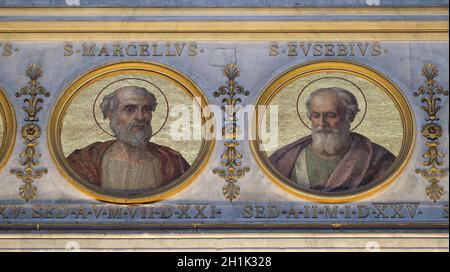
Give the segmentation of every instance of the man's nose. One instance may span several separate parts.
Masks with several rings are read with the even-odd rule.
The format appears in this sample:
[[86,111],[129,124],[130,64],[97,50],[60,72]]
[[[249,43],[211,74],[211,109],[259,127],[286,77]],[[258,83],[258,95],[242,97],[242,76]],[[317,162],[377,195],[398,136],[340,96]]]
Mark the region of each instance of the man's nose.
[[136,111],[135,114],[135,119],[141,121],[145,120],[144,119],[144,114],[143,112],[139,110],[140,111]]
[[319,120],[318,121],[318,125],[323,128],[326,127],[328,127],[328,123],[325,117],[326,116],[320,116]]

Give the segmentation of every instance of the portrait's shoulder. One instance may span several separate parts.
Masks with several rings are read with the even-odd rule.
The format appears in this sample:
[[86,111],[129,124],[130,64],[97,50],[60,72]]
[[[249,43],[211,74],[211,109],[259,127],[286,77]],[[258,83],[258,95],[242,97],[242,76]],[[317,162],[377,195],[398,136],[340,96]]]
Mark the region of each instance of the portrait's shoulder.
[[312,138],[311,134],[307,136],[303,137],[287,145],[282,147],[276,151],[274,153],[271,157],[274,158],[286,153],[294,149],[299,148],[305,146],[311,142]]
[[181,153],[169,147],[162,145],[157,144],[152,142],[149,142],[147,146],[150,151],[155,151],[159,153],[162,153],[177,157],[182,157]]
[[396,159],[395,155],[390,152],[389,150],[382,146],[376,143],[372,142],[372,146],[374,154],[375,154],[379,157],[383,157],[385,161],[386,160],[394,160]]
[[166,165],[167,169],[170,169],[169,165],[177,169],[171,169],[174,171],[178,171],[177,174],[173,174],[174,176],[178,176],[185,172],[190,166],[184,157],[179,152],[172,149],[166,146],[160,145],[150,142],[149,142],[147,146],[148,150],[154,154],[158,154],[157,155],[162,162],[162,163]]
[[372,156],[376,158],[381,158],[384,160],[395,160],[396,158],[389,150],[382,146],[372,141],[368,138],[363,135],[356,133],[353,134],[370,144],[372,148]]
[[116,141],[114,140],[109,140],[111,141],[101,142],[95,142],[83,148],[74,150],[68,157],[68,158],[79,155],[88,153],[91,154],[97,154],[101,153],[109,147]]

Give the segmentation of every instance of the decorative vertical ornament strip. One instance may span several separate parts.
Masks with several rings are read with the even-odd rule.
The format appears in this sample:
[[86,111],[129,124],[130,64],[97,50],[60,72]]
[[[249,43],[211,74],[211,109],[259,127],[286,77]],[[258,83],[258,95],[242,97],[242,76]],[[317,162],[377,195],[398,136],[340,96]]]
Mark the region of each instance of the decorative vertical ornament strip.
[[431,184],[426,187],[426,193],[429,198],[435,202],[441,199],[445,192],[443,186],[440,185],[441,180],[448,176],[448,168],[443,168],[444,163],[441,159],[446,155],[439,150],[439,140],[443,134],[442,126],[438,123],[439,119],[438,114],[441,108],[439,105],[441,99],[440,95],[444,96],[448,96],[448,91],[445,91],[442,86],[436,84],[435,78],[439,76],[439,72],[436,66],[432,64],[426,64],[422,70],[422,74],[426,79],[426,84],[420,87],[414,94],[415,97],[422,97],[421,101],[424,105],[420,108],[427,113],[427,117],[425,119],[428,123],[425,124],[422,129],[422,135],[427,139],[426,146],[427,150],[423,156],[426,160],[423,165],[430,168],[424,169],[416,169],[416,173],[419,174]]
[[20,91],[16,93],[16,97],[19,98],[27,96],[24,100],[25,105],[23,109],[28,116],[24,119],[25,123],[22,128],[20,134],[25,147],[23,151],[20,155],[21,160],[19,164],[24,167],[13,169],[9,171],[24,183],[19,189],[19,195],[27,202],[35,197],[37,193],[37,189],[33,182],[37,179],[40,179],[43,175],[49,173],[46,168],[35,169],[40,164],[38,159],[41,155],[37,152],[36,147],[41,134],[41,129],[37,122],[39,121],[38,114],[43,108],[40,106],[44,101],[42,97],[49,97],[50,93],[43,87],[40,84],[38,80],[44,74],[38,64],[31,64],[26,71],[26,75],[30,80],[27,86],[23,87]]
[[250,93],[237,83],[235,79],[240,76],[240,71],[237,65],[233,64],[228,64],[224,70],[224,76],[228,78],[227,84],[220,87],[214,94],[215,97],[226,96],[222,101],[223,104],[222,109],[224,113],[224,122],[223,133],[225,140],[224,144],[226,148],[224,153],[221,158],[223,160],[221,164],[224,168],[213,170],[213,173],[225,180],[226,184],[223,188],[223,193],[226,199],[233,201],[240,195],[240,188],[237,183],[239,179],[243,178],[251,169],[247,167],[241,167],[243,155],[238,150],[239,143],[237,139],[240,133],[240,128],[237,123],[237,112],[239,111],[238,104],[242,102],[240,95],[248,96]]

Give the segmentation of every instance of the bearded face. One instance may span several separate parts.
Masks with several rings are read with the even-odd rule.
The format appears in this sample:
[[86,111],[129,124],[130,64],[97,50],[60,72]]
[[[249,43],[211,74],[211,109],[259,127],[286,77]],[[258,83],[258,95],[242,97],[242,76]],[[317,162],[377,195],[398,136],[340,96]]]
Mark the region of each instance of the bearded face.
[[114,133],[114,137],[119,141],[133,147],[144,146],[148,143],[152,136],[152,128],[151,123],[153,115],[154,103],[154,99],[151,95],[147,95],[137,92],[136,89],[130,88],[126,89],[123,89],[117,93],[112,102],[110,102],[113,106],[109,113],[106,114],[110,120],[110,127]]
[[110,127],[114,134],[115,138],[131,146],[142,146],[148,143],[152,137],[153,131],[152,127],[150,122],[143,121],[137,120],[133,120],[126,124],[121,124],[115,113],[111,118]]
[[330,91],[324,91],[312,96],[311,101],[310,117],[312,122],[312,137],[313,141],[312,145],[314,150],[319,154],[325,156],[330,157],[338,155],[346,150],[349,146],[351,141],[350,130],[351,123],[353,119],[349,118],[341,99],[336,92]]
[[327,156],[334,156],[338,155],[347,149],[349,145],[350,141],[350,122],[344,122],[340,127],[336,128],[330,128],[316,127],[313,129],[312,136],[313,141],[312,144],[314,150],[320,154]]

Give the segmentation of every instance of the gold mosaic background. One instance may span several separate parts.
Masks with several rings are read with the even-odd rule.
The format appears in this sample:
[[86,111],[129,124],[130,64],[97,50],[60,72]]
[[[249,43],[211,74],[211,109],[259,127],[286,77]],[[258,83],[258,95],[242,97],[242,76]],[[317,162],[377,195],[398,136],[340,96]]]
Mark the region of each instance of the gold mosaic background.
[[[394,102],[381,88],[369,81],[356,76],[342,73],[324,73],[310,76],[296,80],[289,84],[279,93],[275,96],[269,105],[277,105],[279,113],[279,138],[278,145],[268,145],[267,141],[263,142],[268,155],[273,154],[276,150],[312,133],[300,120],[297,111],[297,99],[301,90],[314,80],[324,77],[339,77],[351,81],[360,88],[367,100],[367,113],[361,125],[353,131],[368,137],[371,141],[380,145],[391,151],[394,155],[398,156],[403,142],[403,127],[400,113]],[[362,119],[365,107],[363,96],[359,90],[352,84],[342,79],[324,79],[311,84],[302,94],[299,103],[300,115],[307,124],[311,127],[311,123],[306,114],[306,102],[310,93],[319,88],[336,87],[340,87],[351,91],[356,97],[361,111],[357,116],[352,124],[352,129]]]
[[[190,109],[191,123],[192,128],[192,97],[170,80],[155,76],[144,74],[127,74],[104,79],[92,84],[85,88],[74,98],[69,106],[64,119],[61,136],[61,144],[66,157],[76,149],[80,149],[94,142],[111,140],[113,138],[101,130],[95,122],[93,115],[93,108],[95,99],[104,87],[117,80],[127,78],[140,78],[151,82],[159,88],[164,94],[168,101],[170,110],[177,105],[185,105]],[[103,91],[95,104],[95,114],[100,125],[108,132],[112,134],[109,125],[109,120],[104,120],[99,106],[104,96],[123,86],[137,86],[145,88],[156,96],[158,105],[154,113],[152,122],[154,133],[162,126],[166,117],[167,109],[166,103],[164,97],[158,89],[145,82],[139,80],[127,79],[127,80],[115,83]],[[173,140],[170,136],[170,125],[178,118],[172,117],[171,118],[169,113],[169,118],[165,126],[158,134],[153,137],[151,141],[155,143],[167,146],[181,153],[190,164],[194,162],[201,148],[202,141],[183,141]]]

